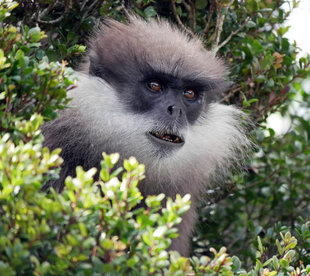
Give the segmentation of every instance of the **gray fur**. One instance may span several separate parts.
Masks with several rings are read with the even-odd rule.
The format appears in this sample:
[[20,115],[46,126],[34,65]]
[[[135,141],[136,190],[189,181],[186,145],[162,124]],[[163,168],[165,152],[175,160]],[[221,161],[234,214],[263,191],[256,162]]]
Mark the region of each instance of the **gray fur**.
[[[74,175],[76,165],[83,165],[84,169],[99,167],[102,152],[112,153],[118,151],[123,159],[133,156],[146,165],[146,179],[138,186],[144,196],[161,193],[174,198],[177,193],[183,195],[190,193],[194,203],[198,200],[213,180],[219,177],[225,177],[233,166],[240,166],[250,145],[243,126],[244,114],[235,107],[222,105],[215,102],[210,103],[206,102],[199,118],[195,123],[180,129],[175,126],[177,132],[184,136],[185,145],[173,151],[160,150],[153,145],[145,134],[152,130],[156,125],[157,129],[166,127],[153,116],[147,113],[134,113],[126,108],[127,104],[120,100],[119,86],[113,72],[118,75],[132,74],[134,82],[142,68],[164,71],[179,77],[207,79],[214,81],[216,88],[213,93],[224,86],[225,69],[220,61],[212,57],[212,53],[206,52],[198,38],[190,39],[183,33],[164,21],[152,21],[148,23],[134,17],[130,17],[131,24],[126,25],[112,21],[99,32],[90,52],[90,58],[103,63],[101,77],[92,76],[86,73],[77,73],[78,81],[76,89],[70,91],[69,96],[73,97],[69,108],[61,112],[59,118],[42,126],[45,139],[45,145],[52,149],[61,146],[64,163],[59,180],[48,183],[61,192],[66,175]],[[190,237],[196,221],[196,210],[194,204],[184,216],[179,229],[179,238],[173,241],[171,248],[177,250],[183,255],[187,255],[190,248]],[[85,71],[90,70],[87,62]]]

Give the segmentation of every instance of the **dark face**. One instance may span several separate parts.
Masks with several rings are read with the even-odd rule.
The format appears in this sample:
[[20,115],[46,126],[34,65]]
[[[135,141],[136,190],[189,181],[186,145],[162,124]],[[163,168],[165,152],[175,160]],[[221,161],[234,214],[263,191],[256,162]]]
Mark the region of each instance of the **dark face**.
[[187,126],[193,124],[199,117],[203,109],[211,99],[207,91],[210,90],[210,83],[206,83],[179,78],[163,73],[153,72],[149,74],[143,74],[136,78],[126,81],[117,87],[120,99],[124,102],[128,110],[136,114],[142,114],[154,120],[156,125],[146,134],[152,142],[163,147],[174,148],[181,147],[185,142]]
[[119,70],[107,70],[107,67],[102,67],[99,62],[91,59],[90,74],[95,75],[102,78],[109,83],[117,90],[120,101],[123,102],[128,111],[137,114],[141,114],[146,118],[151,119],[154,123],[153,127],[145,134],[156,146],[167,151],[181,147],[185,142],[187,126],[194,124],[206,107],[213,99],[215,84],[210,81],[196,77],[192,79],[182,78],[178,74],[172,75],[161,72],[157,72],[148,66],[146,68],[137,63],[128,65],[124,62],[122,66],[118,65]]

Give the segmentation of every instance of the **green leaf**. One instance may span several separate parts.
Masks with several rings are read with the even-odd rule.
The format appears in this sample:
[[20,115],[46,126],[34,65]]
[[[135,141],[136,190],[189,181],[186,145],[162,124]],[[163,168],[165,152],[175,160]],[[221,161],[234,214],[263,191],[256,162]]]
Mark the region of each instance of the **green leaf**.
[[261,254],[263,254],[263,246],[261,240],[259,236],[257,236],[258,246],[258,248]]
[[35,27],[35,28],[30,29],[29,33],[30,35],[30,42],[38,42],[42,37],[43,39],[43,34],[40,29],[39,27]]
[[246,25],[248,28],[255,28],[256,27],[256,23],[250,20],[249,20]]
[[[198,9],[202,9],[206,8],[207,4],[207,1],[203,0],[196,0],[195,3],[195,7]],[[182,2],[181,0],[180,2]]]
[[83,237],[84,237],[88,236],[88,232],[86,227],[84,223],[80,222],[79,223],[79,228]]
[[144,233],[143,235],[142,233],[142,238],[145,243],[149,246],[152,246],[152,242],[148,233]]
[[280,255],[282,255],[283,251],[282,252],[282,248],[278,239],[276,241],[277,248]]
[[147,18],[153,17],[157,15],[157,13],[155,9],[151,6],[147,7],[144,11],[144,15],[145,14]]

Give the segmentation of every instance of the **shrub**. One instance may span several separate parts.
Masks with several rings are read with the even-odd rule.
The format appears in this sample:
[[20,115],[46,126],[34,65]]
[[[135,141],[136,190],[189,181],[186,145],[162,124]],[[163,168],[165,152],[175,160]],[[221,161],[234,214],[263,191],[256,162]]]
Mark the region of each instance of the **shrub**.
[[63,109],[68,101],[66,97],[66,88],[74,83],[69,77],[71,70],[65,67],[65,61],[61,64],[57,62],[49,62],[44,52],[41,47],[41,40],[47,36],[38,27],[32,28],[25,26],[18,28],[11,24],[3,20],[10,15],[10,11],[16,7],[16,2],[10,1],[1,1],[0,3],[2,8],[0,28],[0,71],[1,75],[0,82],[0,133],[9,132],[20,138],[27,139],[27,133],[18,133],[17,122],[21,119],[29,120],[33,113],[40,113],[46,121],[56,117],[56,110]]
[[[181,221],[180,216],[189,209],[189,196],[182,197],[178,196],[174,202],[168,197],[166,207],[161,209],[161,205],[164,195],[150,196],[145,199],[146,208],[136,208],[142,198],[136,184],[144,177],[144,166],[138,164],[134,157],[124,161],[125,171],[120,181],[117,177],[123,168],[112,170],[119,158],[118,154],[103,155],[99,181],[94,182],[93,177],[96,171],[94,168],[86,172],[81,168],[77,168],[77,178],[66,178],[66,188],[63,193],[58,195],[53,189],[49,195],[40,191],[41,184],[51,168],[61,163],[57,150],[51,153],[39,143],[20,141],[17,146],[9,138],[9,133],[0,139],[0,275],[121,275],[193,275],[258,275],[276,275],[281,272],[285,275],[309,275],[310,265],[306,268],[301,264],[294,269],[291,265],[296,255],[295,247],[298,241],[287,232],[281,242],[275,241],[280,255],[264,261],[264,248],[258,237],[257,265],[248,273],[243,269],[237,256],[230,258],[223,247],[219,252],[212,248],[213,258],[204,256],[199,258],[187,259],[174,252],[167,252],[170,242],[176,235],[175,225]],[[301,236],[309,243],[310,237],[309,223],[302,226]],[[34,131],[38,130],[32,125]]]
[[[168,250],[171,239],[177,235],[175,226],[180,222],[182,214],[189,209],[189,196],[182,197],[178,196],[174,202],[168,197],[166,207],[160,208],[164,195],[150,196],[145,199],[145,209],[139,205],[142,198],[137,186],[139,181],[144,177],[144,167],[133,158],[124,161],[123,168],[113,169],[118,160],[118,154],[103,155],[99,180],[93,181],[95,168],[86,172],[77,167],[77,178],[66,178],[66,188],[62,194],[57,194],[53,189],[49,194],[43,193],[40,189],[45,182],[57,174],[62,161],[59,156],[60,150],[50,151],[46,148],[42,148],[42,137],[39,127],[44,121],[52,119],[56,116],[56,110],[64,108],[67,102],[66,91],[73,83],[69,76],[71,70],[65,67],[65,63],[49,62],[48,51],[41,48],[41,42],[45,35],[39,27],[30,28],[26,26],[16,27],[7,21],[11,11],[17,6],[16,2],[8,0],[0,0],[0,114],[1,118],[0,137],[0,275],[194,275],[310,275],[308,247],[310,243],[310,222],[301,221],[295,229],[295,237],[291,235],[287,228],[278,223],[277,231],[267,230],[266,238],[256,237],[263,234],[263,227],[255,226],[253,220],[249,220],[247,226],[252,232],[248,244],[253,253],[256,263],[245,269],[237,256],[230,257],[224,248],[210,249],[212,256],[186,258]],[[284,157],[274,159],[272,154],[266,151],[265,169],[271,168],[270,163],[277,165]],[[244,192],[240,187],[242,180],[236,176],[235,181],[238,188],[235,197]],[[255,20],[261,21],[255,2],[251,1],[251,9],[255,9]],[[230,208],[231,219],[238,213],[235,204],[231,203]],[[272,75],[275,60],[271,58],[268,69]],[[237,218],[234,226],[242,228],[244,221]],[[251,44],[251,40],[240,36],[240,43]],[[291,154],[298,145],[296,142],[294,146],[286,145]],[[292,58],[294,53],[293,49],[286,49],[288,57]],[[271,135],[261,139],[264,143],[273,137],[270,130]],[[253,72],[241,70],[246,78]],[[301,166],[304,159],[296,161],[295,167]],[[147,2],[143,2],[140,8],[144,11],[152,5],[141,7]],[[231,229],[224,234],[228,237],[234,234]],[[273,186],[262,181],[261,185],[268,188]],[[298,65],[292,64],[285,64],[293,70]],[[148,12],[153,15],[156,8],[149,8]],[[299,74],[307,74],[306,69],[301,68]],[[237,203],[248,197],[241,195]],[[186,14],[181,11],[180,18],[186,18]],[[71,49],[84,50],[79,45]],[[299,120],[300,125],[307,126],[306,122]],[[197,9],[202,10],[208,8],[200,5]],[[290,136],[291,142],[300,140]],[[250,105],[258,101],[246,101]],[[216,235],[217,230],[213,230],[213,239]],[[284,146],[279,144],[279,153]],[[252,61],[245,66],[252,67]],[[274,188],[273,194],[279,195]],[[250,245],[253,239],[255,246]],[[293,79],[289,75],[287,81]],[[306,64],[306,58],[301,64]]]

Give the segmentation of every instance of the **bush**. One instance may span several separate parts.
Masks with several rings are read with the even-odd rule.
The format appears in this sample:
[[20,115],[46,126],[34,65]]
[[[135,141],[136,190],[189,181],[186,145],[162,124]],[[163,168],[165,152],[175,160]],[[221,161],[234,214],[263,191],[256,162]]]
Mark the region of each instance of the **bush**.
[[[97,170],[93,169],[86,172],[81,168],[77,168],[77,178],[66,178],[66,188],[63,193],[58,195],[53,189],[49,195],[40,191],[41,185],[49,170],[61,163],[57,150],[51,153],[39,143],[29,142],[24,144],[21,140],[17,146],[9,138],[9,133],[0,139],[0,212],[1,216],[0,227],[0,275],[103,275],[180,275],[188,274],[203,275],[256,275],[261,272],[265,275],[274,275],[278,272],[306,275],[310,272],[310,267],[298,266],[295,270],[290,264],[296,255],[295,247],[298,241],[287,232],[282,238],[282,242],[276,241],[280,257],[275,256],[263,263],[264,249],[258,237],[257,265],[249,274],[241,269],[241,263],[237,257],[229,258],[224,247],[218,252],[213,248],[214,258],[206,257],[187,259],[174,252],[167,252],[172,237],[176,237],[176,230],[174,226],[180,222],[180,216],[189,209],[189,196],[177,197],[174,203],[169,197],[165,208],[160,208],[165,195],[150,196],[145,199],[146,208],[135,208],[142,198],[137,186],[138,182],[144,177],[144,166],[138,164],[134,158],[124,161],[124,171],[121,182],[116,176],[122,172],[122,168],[112,170],[119,158],[118,154],[103,155],[104,159],[101,164],[100,180],[96,182],[92,178]],[[310,240],[309,223],[302,226],[301,236],[305,239]],[[32,125],[34,132],[38,128]],[[157,213],[161,209],[161,214]]]
[[[63,40],[72,38],[61,23],[56,33],[64,32],[57,42],[58,47],[50,48],[45,44],[47,37],[39,27],[15,26],[22,16],[14,1],[0,0],[0,119],[0,275],[220,275],[309,275],[310,222],[296,219],[298,215],[309,216],[307,206],[299,209],[298,204],[307,204],[307,172],[299,169],[308,165],[308,135],[302,136],[309,130],[308,123],[299,116],[294,119],[297,127],[282,139],[275,138],[273,130],[267,132],[257,131],[257,139],[262,148],[252,166],[253,172],[246,178],[237,177],[217,196],[219,203],[203,208],[208,211],[200,218],[203,222],[208,218],[207,231],[198,232],[194,258],[185,258],[167,250],[172,239],[177,235],[175,226],[180,222],[181,216],[189,207],[189,197],[177,197],[175,201],[168,199],[166,207],[161,209],[162,195],[145,198],[145,208],[136,206],[143,199],[136,185],[144,176],[144,167],[133,158],[125,161],[122,168],[113,169],[119,155],[103,155],[99,181],[93,181],[95,169],[86,172],[77,167],[77,178],[67,178],[65,191],[59,195],[52,190],[49,194],[41,192],[42,185],[57,174],[62,161],[58,154],[60,150],[50,151],[42,146],[43,139],[39,127],[45,121],[56,117],[56,110],[64,108],[67,102],[66,91],[74,83],[64,63],[50,62],[49,58],[55,60],[66,58],[71,62],[74,55],[84,50],[81,45],[62,44]],[[279,5],[280,1],[269,4],[275,9],[279,9],[279,13],[274,13],[267,9],[267,2],[248,1],[247,5],[237,9],[237,3],[216,2],[213,8],[222,9],[226,18],[224,35],[229,37],[229,30],[239,17],[247,20],[243,30],[217,50],[231,60],[238,83],[223,100],[255,110],[254,117],[261,121],[270,112],[282,105],[300,90],[305,100],[309,96],[296,83],[288,93],[288,85],[298,77],[305,77],[309,72],[306,58],[296,62],[296,48],[283,37],[285,30],[280,29],[277,35],[272,31],[259,31],[254,27],[282,22],[286,16]],[[210,16],[209,30],[214,30],[218,27],[215,14],[211,14],[213,4],[204,5],[201,1],[197,1],[195,9],[177,1],[174,16],[190,26],[192,31],[203,33],[203,13]],[[168,13],[151,1],[135,2],[137,11],[144,16],[153,16],[158,12]],[[117,1],[106,1],[98,10],[122,18]],[[68,10],[67,0],[63,7],[68,18],[80,16],[75,5]],[[229,240],[237,241],[229,246],[229,252],[237,252],[243,263],[235,256],[230,257],[224,248],[219,248]],[[206,45],[218,47],[217,38],[208,33]],[[49,21],[56,20],[61,13],[60,5],[55,12],[47,15]],[[33,5],[33,9],[43,9],[53,4],[42,1],[40,5]],[[290,234],[289,227],[283,226],[281,222],[290,223],[295,237]],[[53,35],[52,27],[44,22],[46,31]],[[202,250],[206,244],[210,247],[220,246],[207,252]],[[197,10],[197,20],[189,16]],[[257,93],[260,88],[264,90],[260,99]],[[36,2],[21,1],[22,6]],[[270,15],[268,22],[264,17],[265,12]],[[219,224],[212,222],[216,216]],[[248,14],[252,15],[251,20],[246,19]],[[36,21],[44,21],[43,16]],[[293,165],[289,171],[287,164]],[[263,76],[257,78],[259,71]],[[122,173],[121,180],[117,177]]]
[[61,64],[57,63],[50,63],[41,47],[40,40],[46,36],[39,27],[31,28],[23,25],[20,29],[11,24],[3,22],[5,18],[10,15],[9,12],[17,6],[16,2],[8,1],[1,1],[0,43],[0,70],[1,74],[0,85],[0,133],[8,132],[13,134],[12,138],[23,139],[25,142],[29,140],[27,129],[23,128],[24,133],[20,133],[20,129],[17,126],[21,119],[29,120],[33,113],[40,113],[46,121],[55,118],[56,114],[56,109],[62,109],[68,101],[66,98],[66,88],[73,83],[69,78],[69,70],[65,68],[65,63]]
[[[100,174],[102,179],[94,184],[93,178],[95,169],[85,172],[81,168],[77,168],[77,178],[67,178],[66,183],[67,188],[62,194],[58,194],[53,190],[47,195],[40,191],[41,184],[49,169],[60,164],[59,150],[51,153],[40,145],[29,142],[25,144],[21,141],[16,147],[7,134],[1,139],[0,176],[1,183],[0,196],[1,207],[0,238],[0,254],[1,258],[0,269],[1,275],[27,274],[32,275],[89,275],[105,273],[109,275],[122,275],[129,272],[133,275],[144,275],[162,270],[166,273],[170,271],[167,251],[171,237],[175,236],[175,225],[180,222],[180,217],[189,207],[189,197],[178,197],[174,203],[168,198],[166,208],[162,209],[162,216],[157,213],[164,195],[148,197],[145,201],[147,207],[134,209],[141,200],[141,196],[137,188],[138,181],[143,177],[144,167],[133,158],[124,162],[125,172],[120,182],[116,176],[123,170],[110,171],[119,158],[117,154],[109,156],[105,155]],[[186,260],[174,254],[175,258],[170,264],[175,266],[171,271],[183,270],[181,265]]]

